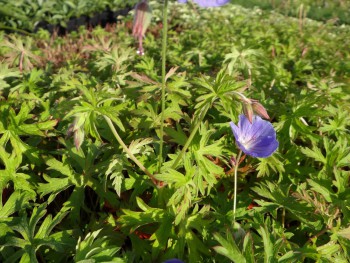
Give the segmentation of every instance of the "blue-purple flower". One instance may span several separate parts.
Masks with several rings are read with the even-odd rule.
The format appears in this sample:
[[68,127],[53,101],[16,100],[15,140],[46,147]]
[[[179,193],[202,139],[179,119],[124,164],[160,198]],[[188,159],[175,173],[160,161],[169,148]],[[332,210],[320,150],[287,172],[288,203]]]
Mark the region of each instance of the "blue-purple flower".
[[267,157],[271,155],[275,152],[278,147],[279,143],[276,139],[276,133],[271,123],[262,119],[261,117],[254,115],[253,119],[251,124],[246,116],[241,114],[239,117],[238,127],[232,122],[230,123],[236,142],[238,146],[244,153],[253,157],[263,158]]
[[[202,7],[218,7],[226,4],[231,1],[229,0],[194,0],[192,1]],[[185,3],[188,1],[186,0],[178,0],[179,3]]]
[[184,262],[178,259],[177,259],[173,258],[175,259],[170,259],[163,262],[164,263],[184,263]]

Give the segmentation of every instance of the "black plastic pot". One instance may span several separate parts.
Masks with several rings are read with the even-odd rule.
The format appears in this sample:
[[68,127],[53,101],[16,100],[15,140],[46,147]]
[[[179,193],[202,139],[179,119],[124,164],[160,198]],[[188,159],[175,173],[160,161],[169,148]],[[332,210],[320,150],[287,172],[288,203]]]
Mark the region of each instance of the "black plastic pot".
[[107,23],[110,23],[110,17],[111,19],[110,11],[106,10],[107,11],[104,11],[100,13],[99,14],[99,25],[102,25],[100,26],[105,27]]
[[89,18],[85,15],[81,16],[77,18],[76,19],[76,24],[78,30],[80,26],[86,26],[88,19]]
[[95,14],[95,15],[89,18],[88,21],[88,26],[92,27],[96,27],[98,25],[99,21],[99,14]]
[[66,32],[71,32],[75,30],[76,30],[76,18],[72,17],[67,23],[66,28],[65,26]]
[[104,27],[108,24],[117,22],[117,16],[122,15],[126,15],[133,8],[130,6],[123,9],[115,11],[111,11],[110,9],[106,9],[105,11],[98,13],[90,17],[83,15],[79,17],[72,17],[67,21],[66,28],[59,25],[54,25],[47,23],[49,22],[43,21],[39,22],[35,27],[34,32],[37,32],[41,28],[48,30],[51,34],[55,32],[59,35],[63,35],[69,32],[71,32],[79,29],[80,26],[95,27],[98,25]]
[[67,23],[66,29],[66,33],[78,30],[80,26],[86,26],[88,20],[87,16],[82,16],[78,17],[72,17]]
[[[45,21],[41,21],[35,25],[34,30],[35,33],[38,32],[39,29],[41,28],[47,30],[48,30],[49,24],[49,23]],[[53,31],[49,32],[52,33],[52,32]]]

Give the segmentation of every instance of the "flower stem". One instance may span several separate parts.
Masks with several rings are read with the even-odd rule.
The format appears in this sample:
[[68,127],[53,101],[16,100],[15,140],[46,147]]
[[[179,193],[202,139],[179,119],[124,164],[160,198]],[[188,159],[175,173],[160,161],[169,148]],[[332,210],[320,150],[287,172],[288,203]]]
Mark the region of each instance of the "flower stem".
[[195,125],[190,135],[181,151],[181,152],[176,159],[171,168],[174,170],[181,159],[184,155],[191,143],[196,133],[199,128],[201,123],[205,116],[207,112],[210,107],[210,105],[206,105],[202,110],[196,124]]
[[163,158],[164,130],[164,124],[165,102],[166,80],[165,78],[166,74],[166,61],[167,39],[167,29],[168,25],[167,16],[168,0],[164,0],[163,9],[163,20],[162,41],[162,80],[161,101],[161,113],[160,134],[159,154],[159,158],[158,169],[159,172],[163,162]]
[[242,100],[244,102],[250,102],[250,100],[245,96],[241,93],[236,91],[233,91],[230,93],[238,95]]
[[119,135],[114,126],[110,118],[106,116],[104,116],[105,119],[113,134],[117,140],[120,145],[121,145],[123,149],[140,169],[147,175],[148,175],[153,182],[154,183],[156,184],[157,181],[151,173],[144,167],[142,163],[137,160],[137,159],[125,144]]
[[235,221],[236,216],[236,212],[237,194],[237,173],[239,165],[240,159],[241,159],[242,151],[240,150],[238,154],[237,154],[235,167],[234,174],[234,194],[233,211],[233,224]]

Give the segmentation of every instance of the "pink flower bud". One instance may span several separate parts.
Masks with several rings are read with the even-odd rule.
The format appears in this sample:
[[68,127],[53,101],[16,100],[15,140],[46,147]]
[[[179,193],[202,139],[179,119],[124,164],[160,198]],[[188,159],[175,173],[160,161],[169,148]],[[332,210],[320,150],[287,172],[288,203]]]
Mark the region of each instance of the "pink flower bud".
[[77,150],[79,150],[84,140],[84,129],[82,128],[78,128],[80,129],[75,130],[74,135],[74,143]]
[[243,103],[243,112],[246,117],[249,121],[251,123],[252,123],[253,115],[253,109],[251,103]]
[[139,45],[137,53],[141,55],[145,54],[144,53],[142,42],[146,31],[151,21],[152,14],[152,10],[148,4],[147,0],[141,0],[135,7],[135,14],[134,18],[132,35],[136,38],[138,39]]
[[252,101],[252,108],[255,113],[261,117],[265,119],[269,120],[270,118],[266,110],[263,106],[263,105],[258,102],[259,101],[253,100]]

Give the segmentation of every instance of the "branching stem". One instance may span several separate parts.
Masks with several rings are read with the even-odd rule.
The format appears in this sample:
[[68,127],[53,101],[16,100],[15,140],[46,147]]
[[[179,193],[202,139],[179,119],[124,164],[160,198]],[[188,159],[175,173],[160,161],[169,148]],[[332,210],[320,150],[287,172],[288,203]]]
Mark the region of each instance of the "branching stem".
[[175,169],[179,162],[182,158],[190,145],[192,141],[200,126],[200,125],[204,118],[207,112],[210,107],[210,105],[206,105],[201,112],[196,124],[195,125],[190,135],[180,153],[177,158],[173,164],[171,168],[174,169]]
[[105,119],[113,134],[117,140],[120,145],[121,145],[123,149],[134,162],[145,174],[149,176],[152,181],[153,181],[156,185],[157,181],[151,173],[144,167],[142,163],[138,161],[138,160],[133,154],[130,150],[125,144],[119,135],[112,122],[110,118],[106,116],[104,116]]
[[324,234],[329,230],[329,227],[328,226],[315,235],[307,240],[304,246],[308,246],[307,245],[312,243],[314,239],[316,239],[323,235]]

